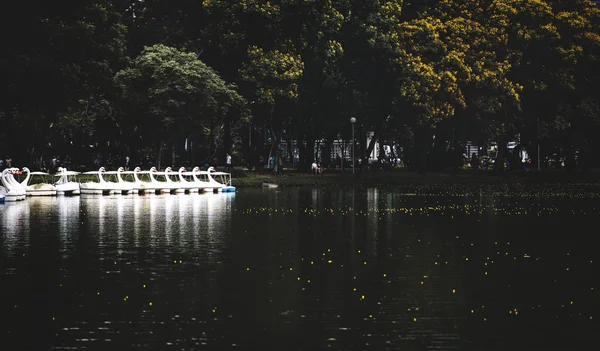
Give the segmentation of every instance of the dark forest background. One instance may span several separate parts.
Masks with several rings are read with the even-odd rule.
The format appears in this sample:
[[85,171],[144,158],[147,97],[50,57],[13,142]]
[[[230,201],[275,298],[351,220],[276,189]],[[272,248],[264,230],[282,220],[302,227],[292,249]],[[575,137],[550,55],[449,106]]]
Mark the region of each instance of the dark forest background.
[[[497,160],[509,157],[506,142],[516,140],[536,165],[538,145],[544,167],[549,156],[564,156],[566,169],[596,167],[600,162],[600,12],[593,2],[585,0],[214,0],[73,0],[55,1],[34,0],[4,3],[0,20],[0,157],[11,157],[14,163],[39,166],[54,156],[68,159],[73,168],[92,167],[98,155],[120,162],[128,155],[134,164],[193,165],[232,154],[236,163],[250,164],[295,141],[299,148],[299,169],[309,169],[317,142],[327,151],[335,140],[351,141],[350,117],[356,116],[356,155],[364,159],[376,144],[401,146],[404,164],[421,170],[460,167],[467,141],[477,145],[498,144]],[[366,132],[372,132],[371,142],[367,144]]]

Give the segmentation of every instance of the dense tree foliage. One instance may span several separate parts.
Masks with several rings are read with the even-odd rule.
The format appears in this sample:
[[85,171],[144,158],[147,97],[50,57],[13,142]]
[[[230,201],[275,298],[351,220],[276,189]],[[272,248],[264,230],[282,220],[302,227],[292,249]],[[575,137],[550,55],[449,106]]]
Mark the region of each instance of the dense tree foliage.
[[166,144],[172,146],[176,153],[176,145],[184,145],[185,140],[213,145],[219,126],[232,123],[232,113],[239,117],[244,117],[245,101],[237,92],[234,85],[225,83],[216,72],[199,60],[196,54],[158,44],[151,47],[146,47],[130,66],[118,72],[114,79],[121,88],[120,105],[125,112],[122,117],[121,129],[129,133],[126,139],[128,155],[134,150],[139,150],[145,145],[156,145],[159,168],[161,163],[161,152]]
[[[539,146],[543,157],[563,152],[569,169],[577,162],[584,167],[598,165],[600,145],[596,136],[600,129],[600,10],[588,0],[234,0],[131,0],[115,2],[104,0],[53,2],[36,0],[25,3],[14,2],[2,15],[3,49],[0,55],[0,94],[0,136],[5,152],[25,163],[57,153],[68,153],[80,164],[89,164],[96,153],[136,156],[166,156],[167,162],[196,162],[233,152],[248,161],[258,154],[266,158],[277,151],[282,140],[298,142],[302,167],[309,167],[317,139],[326,157],[334,140],[350,140],[348,118],[357,117],[359,156],[366,159],[376,142],[402,145],[406,163],[421,168],[459,166],[466,141],[481,145],[498,142],[498,159],[507,158],[506,141],[517,140],[536,159]],[[366,139],[366,131],[374,132],[370,144]]]

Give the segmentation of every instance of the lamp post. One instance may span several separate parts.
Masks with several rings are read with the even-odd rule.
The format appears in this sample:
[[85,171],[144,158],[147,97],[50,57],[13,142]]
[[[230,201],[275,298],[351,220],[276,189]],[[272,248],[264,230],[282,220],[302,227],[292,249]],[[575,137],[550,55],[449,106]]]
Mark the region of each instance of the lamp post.
[[352,138],[353,142],[352,147],[352,155],[353,159],[352,162],[352,166],[353,176],[355,173],[355,142],[354,125],[356,121],[356,119],[355,117],[351,117],[350,120],[350,122],[352,126]]

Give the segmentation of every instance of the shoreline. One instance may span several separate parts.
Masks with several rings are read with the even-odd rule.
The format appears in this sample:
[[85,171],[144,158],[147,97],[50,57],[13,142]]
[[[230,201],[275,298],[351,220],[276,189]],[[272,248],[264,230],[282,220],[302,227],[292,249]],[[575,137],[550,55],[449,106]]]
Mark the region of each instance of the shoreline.
[[460,170],[455,172],[445,171],[429,172],[423,175],[417,172],[402,169],[385,171],[373,170],[354,175],[347,171],[327,171],[322,174],[318,175],[290,170],[285,171],[283,175],[274,175],[268,172],[260,172],[235,170],[232,176],[232,185],[239,188],[262,187],[264,183],[275,184],[281,187],[294,187],[311,186],[315,187],[328,186],[348,186],[359,185],[382,186],[393,185],[397,186],[406,185],[447,185],[458,184],[465,185],[536,184],[600,184],[600,169],[595,169],[584,172],[577,170],[569,172],[565,170],[520,171],[506,171],[499,176],[488,171]]

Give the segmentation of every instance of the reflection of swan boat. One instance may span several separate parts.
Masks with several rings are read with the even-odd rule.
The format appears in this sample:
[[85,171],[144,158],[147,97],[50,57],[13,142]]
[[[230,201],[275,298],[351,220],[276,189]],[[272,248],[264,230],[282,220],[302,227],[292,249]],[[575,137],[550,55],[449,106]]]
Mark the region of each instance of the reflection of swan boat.
[[24,248],[29,247],[30,241],[30,217],[31,215],[30,204],[26,202],[15,202],[10,205],[1,207],[0,216],[0,243],[1,241],[0,249],[1,255],[9,259],[12,257],[21,256],[20,251]]
[[80,173],[73,171],[69,171],[65,168],[59,166],[57,176],[58,174],[59,178],[54,184],[56,191],[56,195],[80,195],[80,183],[75,181],[75,177]]
[[27,174],[25,178],[20,184],[25,187],[27,197],[28,196],[53,196],[57,194],[57,191],[55,186],[51,184],[52,180],[50,174],[45,172],[31,172],[27,167],[23,167],[22,171]]
[[0,195],[3,195],[6,202],[11,202],[23,200],[25,199],[26,193],[25,187],[23,186],[15,180],[13,175],[19,173],[19,168],[8,168],[4,170],[3,169],[0,179],[3,185],[3,190],[0,191]]

